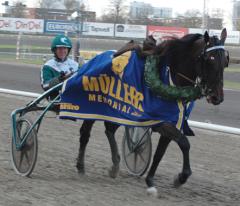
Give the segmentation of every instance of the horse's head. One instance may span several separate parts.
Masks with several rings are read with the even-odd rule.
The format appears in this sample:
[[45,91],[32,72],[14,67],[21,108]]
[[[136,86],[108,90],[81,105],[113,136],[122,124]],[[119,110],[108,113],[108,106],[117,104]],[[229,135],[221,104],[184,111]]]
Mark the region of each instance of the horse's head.
[[214,36],[210,37],[207,31],[205,33],[203,37],[204,39],[203,43],[204,45],[199,59],[201,62],[197,72],[200,79],[201,84],[203,87],[205,91],[207,98],[208,102],[214,104],[212,105],[217,105],[224,101],[223,82],[223,76],[224,68],[228,66],[229,61],[229,57],[228,53],[224,48],[224,44],[227,37],[227,33],[226,29],[222,29],[221,36],[220,40],[217,36]]

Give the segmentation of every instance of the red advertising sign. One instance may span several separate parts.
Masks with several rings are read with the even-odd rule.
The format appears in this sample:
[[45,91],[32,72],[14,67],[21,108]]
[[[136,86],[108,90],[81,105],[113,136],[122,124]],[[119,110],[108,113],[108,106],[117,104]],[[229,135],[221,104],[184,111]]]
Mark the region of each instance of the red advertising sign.
[[180,38],[187,34],[188,33],[188,29],[186,28],[176,27],[172,27],[154,26],[148,26],[148,35],[152,35],[156,40],[164,40],[169,39],[173,37],[176,38]]

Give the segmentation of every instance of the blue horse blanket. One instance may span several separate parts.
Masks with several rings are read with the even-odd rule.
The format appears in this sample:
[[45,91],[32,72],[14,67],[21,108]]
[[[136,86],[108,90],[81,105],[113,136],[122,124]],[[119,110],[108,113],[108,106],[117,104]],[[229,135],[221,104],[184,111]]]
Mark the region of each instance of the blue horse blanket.
[[[118,124],[132,126],[150,126],[157,125],[163,122],[168,122],[173,124],[179,129],[181,129],[186,115],[185,107],[181,101],[177,102],[167,101],[153,95],[149,88],[144,84],[144,66],[145,60],[137,56],[136,51],[129,51],[115,58],[113,58],[114,51],[107,51],[92,59],[81,67],[78,72],[65,82],[62,89],[60,112],[60,118],[81,119],[89,119],[110,121]],[[173,85],[171,75],[168,67],[166,66],[160,70],[160,79],[167,85]]]

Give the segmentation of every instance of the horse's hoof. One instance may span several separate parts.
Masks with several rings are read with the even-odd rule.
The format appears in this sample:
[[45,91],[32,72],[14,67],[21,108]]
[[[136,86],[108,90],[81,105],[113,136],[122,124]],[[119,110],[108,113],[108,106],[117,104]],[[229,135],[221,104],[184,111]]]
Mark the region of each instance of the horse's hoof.
[[179,175],[175,175],[177,176],[174,176],[173,186],[176,188],[178,188],[182,186],[182,184],[179,179]]
[[79,171],[78,169],[78,174],[81,175],[85,175],[85,169],[80,169]]
[[158,197],[158,192],[156,188],[157,187],[151,187],[147,188],[147,195],[154,197]]
[[119,174],[119,166],[112,166],[109,170],[108,172],[110,177],[112,178],[116,178]]
[[79,174],[84,175],[85,173],[85,169],[83,165],[77,164],[76,167]]

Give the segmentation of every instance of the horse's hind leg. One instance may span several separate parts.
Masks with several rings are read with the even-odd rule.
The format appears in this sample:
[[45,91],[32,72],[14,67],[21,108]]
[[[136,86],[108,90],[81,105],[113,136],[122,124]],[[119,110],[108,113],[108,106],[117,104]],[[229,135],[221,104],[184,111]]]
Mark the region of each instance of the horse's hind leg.
[[114,137],[116,131],[119,127],[119,125],[108,122],[104,122],[106,130],[105,132],[109,142],[111,150],[112,158],[113,165],[109,171],[109,176],[113,178],[116,178],[119,172],[120,155],[119,154],[118,146],[115,139],[115,135]]
[[190,167],[189,152],[190,148],[190,144],[186,136],[184,135],[182,135],[180,139],[175,140],[180,148],[182,152],[183,156],[183,165],[182,172],[177,175],[174,179],[174,186],[177,187],[181,186],[182,184],[186,183],[187,179],[191,176],[192,172]]
[[148,187],[151,188],[155,186],[154,181],[154,176],[157,168],[161,160],[165,153],[168,146],[171,141],[171,139],[166,136],[161,136],[159,140],[158,145],[156,149],[151,167],[145,180]]
[[84,120],[82,125],[80,129],[80,140],[79,138],[80,143],[78,156],[77,161],[76,167],[77,167],[79,173],[83,174],[85,173],[84,160],[86,147],[89,141],[90,135],[91,130],[93,125],[95,121],[93,120]]

